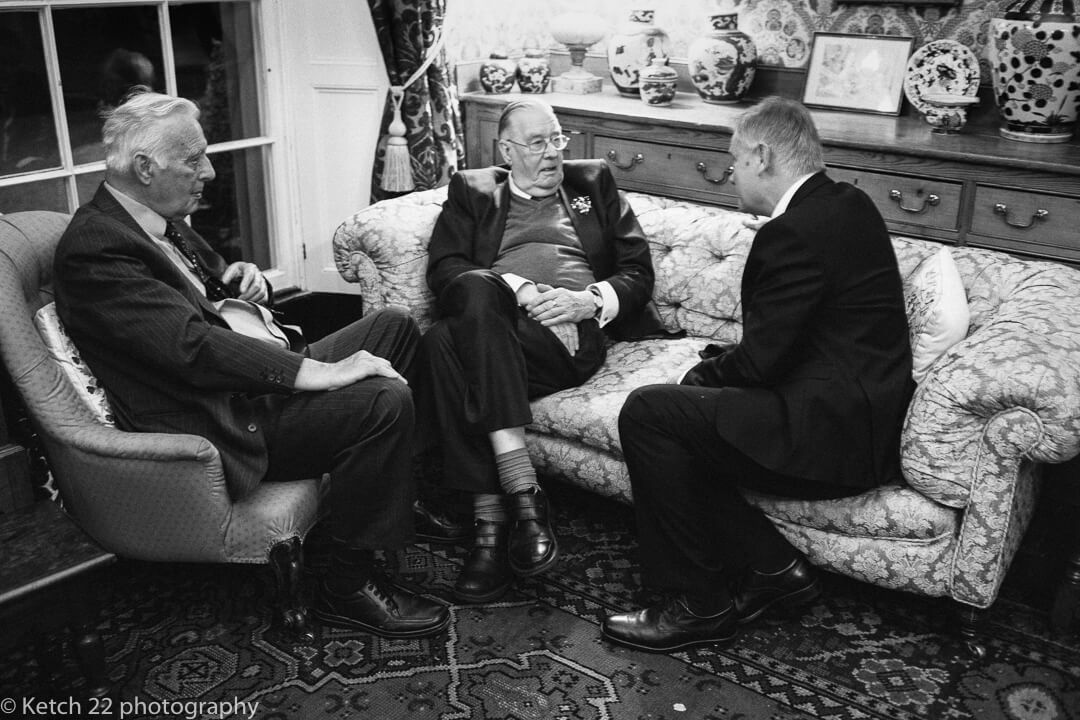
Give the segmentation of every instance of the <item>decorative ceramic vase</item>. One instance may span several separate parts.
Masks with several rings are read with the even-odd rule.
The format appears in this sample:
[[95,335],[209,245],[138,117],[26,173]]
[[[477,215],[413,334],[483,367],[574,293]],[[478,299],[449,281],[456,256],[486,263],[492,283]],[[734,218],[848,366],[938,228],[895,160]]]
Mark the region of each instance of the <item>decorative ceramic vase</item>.
[[690,77],[699,94],[705,102],[723,104],[736,102],[749,90],[755,74],[757,57],[756,47],[749,36],[738,30],[738,13],[734,9],[710,16],[712,31],[702,37],[695,39],[688,48],[687,58]]
[[653,24],[654,10],[631,10],[628,21],[622,25],[611,39],[608,46],[608,60],[609,70],[614,84],[620,93],[635,97],[639,95],[640,72],[649,66],[653,59],[658,56],[667,57],[668,33]]
[[654,58],[649,66],[641,70],[639,91],[641,100],[647,104],[659,106],[671,104],[675,96],[678,75],[676,71],[667,65],[668,59],[662,56]]
[[1067,142],[1073,134],[1080,104],[1080,23],[1075,0],[1015,0],[990,21],[989,57],[993,75],[994,94],[1001,116],[1000,134],[1007,139],[1043,143]]
[[924,93],[920,96],[924,106],[924,118],[933,128],[931,132],[938,134],[955,134],[966,124],[968,107],[977,103],[978,99],[969,95],[942,93]]
[[493,51],[488,59],[481,65],[479,73],[479,82],[486,93],[507,93],[513,89],[516,77],[517,63],[505,54]]
[[522,93],[544,93],[548,86],[551,73],[547,55],[543,51],[535,49],[525,51],[525,56],[517,62],[517,80],[519,88]]

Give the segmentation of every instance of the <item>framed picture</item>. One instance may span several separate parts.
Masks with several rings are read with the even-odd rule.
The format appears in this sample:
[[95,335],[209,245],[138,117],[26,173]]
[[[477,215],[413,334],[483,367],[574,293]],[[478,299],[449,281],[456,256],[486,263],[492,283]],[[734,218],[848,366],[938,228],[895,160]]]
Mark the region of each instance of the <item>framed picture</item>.
[[806,106],[892,115],[899,115],[902,101],[902,87],[908,59],[912,49],[913,38],[906,36],[883,36],[814,32],[803,98]]

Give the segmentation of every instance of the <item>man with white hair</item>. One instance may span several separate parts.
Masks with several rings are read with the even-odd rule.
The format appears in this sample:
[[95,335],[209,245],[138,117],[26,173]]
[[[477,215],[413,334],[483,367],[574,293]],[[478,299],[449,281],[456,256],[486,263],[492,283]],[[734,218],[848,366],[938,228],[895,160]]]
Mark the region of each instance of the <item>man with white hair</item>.
[[203,436],[219,450],[230,496],[239,501],[263,481],[289,480],[329,473],[330,573],[319,583],[314,612],[323,621],[391,637],[418,637],[441,632],[449,623],[448,608],[393,585],[374,564],[374,550],[401,545],[412,537],[414,413],[409,383],[420,338],[416,325],[400,308],[376,312],[307,347],[299,333],[278,324],[269,310],[273,290],[255,264],[243,262],[226,263],[183,219],[197,209],[204,185],[215,177],[196,106],[190,100],[141,91],[105,114],[106,175],[94,198],[78,210],[59,243],[54,262],[57,310],[69,334],[107,392],[120,428],[131,431],[187,433]]
[[825,175],[821,144],[810,113],[798,102],[771,97],[740,116],[731,144],[735,185],[745,210],[765,217],[749,251],[742,280],[743,333],[739,343],[726,347],[708,346],[702,353],[703,360],[682,375],[680,383],[640,387],[627,398],[619,418],[620,438],[632,483],[644,582],[668,594],[666,601],[643,610],[609,616],[601,626],[604,638],[640,649],[663,652],[734,639],[739,624],[753,621],[771,607],[809,603],[821,592],[814,569],[761,512],[742,498],[741,487],[787,497],[824,498],[853,495],[899,478],[900,429],[913,388],[908,328],[898,266],[883,219],[867,194],[849,184],[834,182]]

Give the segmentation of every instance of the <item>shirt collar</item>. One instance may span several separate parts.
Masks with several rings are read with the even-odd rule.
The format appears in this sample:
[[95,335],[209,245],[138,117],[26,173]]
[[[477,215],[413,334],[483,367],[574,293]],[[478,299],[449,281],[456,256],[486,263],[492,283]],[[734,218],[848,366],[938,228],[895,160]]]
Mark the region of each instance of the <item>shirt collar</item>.
[[166,225],[166,220],[152,209],[105,182],[105,187],[145,232],[153,238],[159,240],[164,240]]
[[783,214],[787,209],[794,195],[803,184],[816,174],[816,172],[812,172],[798,178],[785,192],[781,197],[770,218],[775,218]]
[[511,173],[508,180],[511,193],[521,198],[526,199],[532,199],[532,196],[527,193],[523,190],[518,187],[514,181],[512,174]]

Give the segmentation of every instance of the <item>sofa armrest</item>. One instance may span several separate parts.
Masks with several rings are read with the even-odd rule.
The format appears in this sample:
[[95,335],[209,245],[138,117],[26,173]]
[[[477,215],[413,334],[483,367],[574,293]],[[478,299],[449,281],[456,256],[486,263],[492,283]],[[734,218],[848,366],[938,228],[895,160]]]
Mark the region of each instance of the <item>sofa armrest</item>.
[[445,187],[377,202],[350,216],[336,230],[332,240],[335,262],[339,272],[346,281],[358,283],[366,306],[375,309],[396,305],[406,307],[424,330],[432,323],[433,296],[426,284],[426,270],[430,237],[446,196]]
[[1063,462],[1080,453],[1080,272],[1051,263],[1015,262],[994,282],[995,302],[975,330],[943,355],[917,389],[905,423],[901,447],[904,475],[911,485],[936,501],[955,507],[964,507],[974,486],[996,457],[1045,463]]

